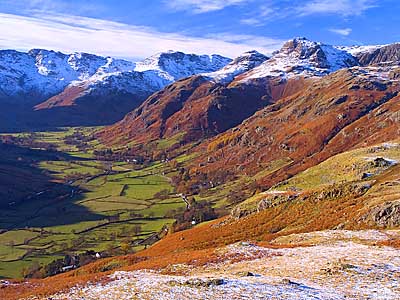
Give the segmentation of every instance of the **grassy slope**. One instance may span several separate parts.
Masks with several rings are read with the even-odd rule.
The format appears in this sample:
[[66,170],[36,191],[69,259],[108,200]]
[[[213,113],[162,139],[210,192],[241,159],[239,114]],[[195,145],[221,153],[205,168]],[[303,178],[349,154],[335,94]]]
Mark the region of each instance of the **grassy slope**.
[[[274,186],[269,191],[254,196],[239,205],[239,208],[251,211],[256,209],[258,203],[269,194],[277,191],[288,192],[293,191],[303,193],[310,193],[315,190],[319,190],[331,187],[332,185],[362,182],[362,178],[363,174],[368,174],[372,177],[367,178],[363,181],[369,181],[374,180],[379,177],[382,173],[388,170],[389,166],[384,167],[374,165],[374,159],[379,158],[383,158],[389,161],[395,161],[400,162],[400,149],[399,140],[364,148],[357,149],[339,154],[332,157],[319,164],[308,169]],[[369,192],[372,193],[373,189]]]

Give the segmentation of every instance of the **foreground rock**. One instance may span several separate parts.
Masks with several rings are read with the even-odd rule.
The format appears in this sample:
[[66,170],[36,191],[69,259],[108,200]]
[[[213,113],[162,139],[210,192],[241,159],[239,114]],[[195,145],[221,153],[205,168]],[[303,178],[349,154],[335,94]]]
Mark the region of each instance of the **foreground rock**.
[[[110,282],[103,284],[90,284],[86,286],[73,288],[68,293],[53,295],[50,299],[110,299],[227,299],[397,299],[400,292],[400,250],[388,247],[375,245],[400,237],[400,231],[343,231],[337,230],[291,235],[276,239],[273,243],[277,247],[285,245],[291,247],[274,249],[257,246],[250,243],[238,243],[217,250],[222,261],[195,268],[189,265],[179,266],[180,273],[185,275],[170,275],[175,266],[169,267],[169,275],[165,270],[157,271],[144,270],[131,272],[116,272],[110,276]],[[243,276],[243,273],[250,273],[255,276]]]

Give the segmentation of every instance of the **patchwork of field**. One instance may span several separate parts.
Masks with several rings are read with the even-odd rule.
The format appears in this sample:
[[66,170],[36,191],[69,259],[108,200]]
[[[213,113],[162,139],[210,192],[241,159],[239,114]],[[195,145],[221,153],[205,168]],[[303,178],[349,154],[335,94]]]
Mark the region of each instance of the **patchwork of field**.
[[[89,128],[70,129],[53,132],[34,133],[36,141],[54,144],[58,150],[68,155],[69,159],[43,159],[35,163],[35,167],[58,183],[45,190],[39,190],[22,201],[14,203],[10,200],[8,207],[0,210],[0,278],[21,277],[23,269],[29,267],[34,263],[45,264],[63,257],[67,254],[77,254],[92,250],[96,252],[111,251],[120,251],[121,244],[128,244],[130,252],[142,249],[152,242],[150,238],[160,232],[166,226],[173,223],[173,219],[166,217],[168,212],[186,206],[181,198],[175,193],[169,177],[173,171],[165,164],[159,163],[139,169],[128,162],[115,162],[110,165],[105,166],[104,162],[96,160],[90,150],[83,152],[64,143],[64,138],[76,131],[86,135],[91,133],[93,129]],[[160,200],[159,192],[163,192],[164,197]],[[28,134],[17,134],[21,137]],[[96,141],[89,142],[94,146]]]

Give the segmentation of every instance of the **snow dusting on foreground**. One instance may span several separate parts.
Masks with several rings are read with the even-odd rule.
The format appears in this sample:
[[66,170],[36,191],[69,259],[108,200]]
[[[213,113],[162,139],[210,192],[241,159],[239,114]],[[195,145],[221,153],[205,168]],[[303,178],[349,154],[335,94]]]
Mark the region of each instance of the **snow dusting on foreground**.
[[[275,244],[301,244],[301,247],[278,249],[270,249],[243,242],[218,249],[222,262],[199,267],[184,265],[171,265],[169,270],[157,271],[146,270],[129,272],[116,272],[110,276],[110,282],[102,284],[92,284],[82,287],[75,287],[66,293],[54,295],[45,299],[60,300],[74,300],[151,299],[157,300],[170,299],[178,300],[192,299],[319,299],[400,299],[400,250],[384,246],[377,246],[377,243],[400,236],[400,231],[365,231],[355,232],[338,230],[286,236],[275,240]],[[185,274],[180,276],[174,275],[163,275],[167,272]]]

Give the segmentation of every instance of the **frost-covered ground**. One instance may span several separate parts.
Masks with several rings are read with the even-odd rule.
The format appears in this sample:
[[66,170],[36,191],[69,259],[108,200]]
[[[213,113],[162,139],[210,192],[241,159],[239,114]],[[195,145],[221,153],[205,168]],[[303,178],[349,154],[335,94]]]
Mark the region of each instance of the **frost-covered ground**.
[[87,299],[105,300],[120,299],[152,299],[156,300],[171,299],[177,300],[192,299],[322,299],[400,299],[400,250],[388,247],[377,246],[376,242],[387,240],[400,235],[398,231],[326,231],[299,235],[293,235],[276,240],[276,244],[283,243],[304,244],[300,247],[279,249],[270,249],[247,243],[238,243],[218,250],[222,262],[199,267],[181,265],[171,266],[168,270],[179,269],[185,276],[165,275],[155,271],[146,270],[130,272],[117,272],[110,276],[110,282],[103,284],[90,284],[84,287],[73,288],[68,293],[51,296],[52,300],[61,299],[78,300]]

